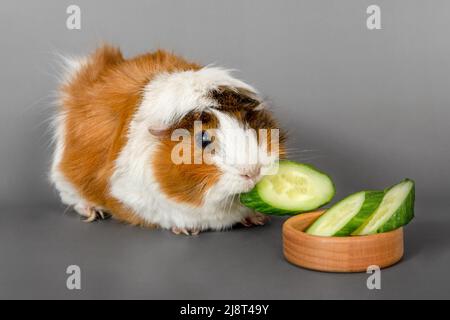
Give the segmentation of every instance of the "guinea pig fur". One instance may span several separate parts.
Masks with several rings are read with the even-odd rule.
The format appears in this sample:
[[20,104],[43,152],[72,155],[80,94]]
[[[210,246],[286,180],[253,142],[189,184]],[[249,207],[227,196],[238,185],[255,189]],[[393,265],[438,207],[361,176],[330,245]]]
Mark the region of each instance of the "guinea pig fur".
[[[133,225],[152,226],[171,230],[175,233],[196,234],[204,230],[224,230],[239,222],[247,226],[264,224],[268,218],[239,204],[239,193],[249,191],[261,179],[261,169],[272,164],[278,159],[267,151],[257,163],[231,165],[224,160],[226,155],[246,153],[242,148],[244,141],[234,140],[227,133],[226,128],[239,132],[238,137],[250,137],[257,150],[261,151],[259,138],[246,133],[251,129],[278,129],[277,124],[253,87],[233,77],[228,70],[216,67],[204,67],[162,50],[125,59],[118,48],[104,45],[87,57],[78,59],[65,59],[66,73],[60,88],[59,100],[54,122],[55,149],[50,174],[50,178],[64,204],[72,207],[89,222],[107,215]],[[173,163],[172,152],[179,141],[173,139],[172,134],[177,128],[195,134],[195,125],[200,120],[202,125],[199,148],[189,148],[192,157],[205,146],[206,129],[214,129],[218,132],[214,139],[216,150],[212,152],[208,163]],[[278,147],[281,158],[284,153],[283,136],[281,132]],[[199,137],[193,134],[191,141],[195,147]]]

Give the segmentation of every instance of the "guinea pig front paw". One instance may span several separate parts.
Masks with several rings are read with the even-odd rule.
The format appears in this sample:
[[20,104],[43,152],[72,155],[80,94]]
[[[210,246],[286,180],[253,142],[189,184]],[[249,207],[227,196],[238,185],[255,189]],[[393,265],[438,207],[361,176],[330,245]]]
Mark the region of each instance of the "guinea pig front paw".
[[110,215],[101,209],[91,206],[84,206],[83,209],[82,213],[80,213],[80,210],[76,210],[86,218],[83,221],[88,223],[93,222],[97,220],[105,220],[111,217],[110,216]]
[[183,234],[189,236],[191,235],[194,236],[198,235],[200,233],[200,229],[194,228],[195,229],[182,228],[176,227],[172,227],[171,232],[177,235]]
[[245,227],[260,226],[264,225],[268,222],[270,221],[270,217],[266,215],[256,212],[246,217],[241,220],[241,224],[245,226]]

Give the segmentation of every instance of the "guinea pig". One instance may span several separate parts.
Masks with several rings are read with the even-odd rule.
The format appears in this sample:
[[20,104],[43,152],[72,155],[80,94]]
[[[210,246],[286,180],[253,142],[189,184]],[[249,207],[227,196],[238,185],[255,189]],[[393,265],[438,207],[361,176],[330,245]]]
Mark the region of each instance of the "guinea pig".
[[[239,201],[239,194],[251,190],[269,168],[273,166],[285,152],[283,133],[257,91],[250,85],[233,77],[229,70],[212,66],[204,67],[162,50],[125,59],[118,48],[104,45],[87,57],[76,59],[65,58],[66,73],[60,87],[58,104],[54,119],[54,134],[55,148],[50,173],[50,180],[59,193],[62,202],[71,207],[89,222],[109,215],[125,223],[166,229],[178,234],[195,235],[204,230],[225,230],[239,223],[247,226],[267,223],[267,217],[242,206]],[[256,161],[227,161],[230,158],[248,157],[257,154]],[[263,139],[255,132],[267,130],[272,138],[277,132],[277,139]],[[208,156],[202,157],[208,148]]]

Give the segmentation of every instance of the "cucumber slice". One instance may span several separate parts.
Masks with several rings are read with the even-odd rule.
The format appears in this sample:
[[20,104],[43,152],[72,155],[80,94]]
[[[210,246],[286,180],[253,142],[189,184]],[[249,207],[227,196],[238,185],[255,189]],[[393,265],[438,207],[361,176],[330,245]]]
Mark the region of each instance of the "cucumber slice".
[[364,223],[369,216],[374,212],[381,202],[383,198],[384,192],[380,191],[361,191],[347,197],[336,204],[329,209],[307,229],[307,233],[312,235],[323,236],[348,236]]
[[332,181],[329,176],[308,165],[286,160],[279,162],[277,174],[265,176],[255,187],[252,191],[240,195],[240,199],[241,203],[261,213],[279,215],[298,213],[313,210],[331,201],[335,193],[335,188]]
[[352,235],[366,235],[391,231],[409,223],[413,219],[414,215],[415,183],[411,180],[407,179],[388,189],[385,194],[381,203],[375,211]]

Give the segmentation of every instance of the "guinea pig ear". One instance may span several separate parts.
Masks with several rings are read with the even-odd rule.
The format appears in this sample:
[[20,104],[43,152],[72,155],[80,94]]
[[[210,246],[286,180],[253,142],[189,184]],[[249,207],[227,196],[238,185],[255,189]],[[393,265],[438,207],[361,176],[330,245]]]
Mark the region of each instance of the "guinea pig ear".
[[153,125],[148,128],[149,133],[153,136],[159,139],[162,139],[170,137],[171,133],[171,131],[169,127],[165,126],[159,126]]

